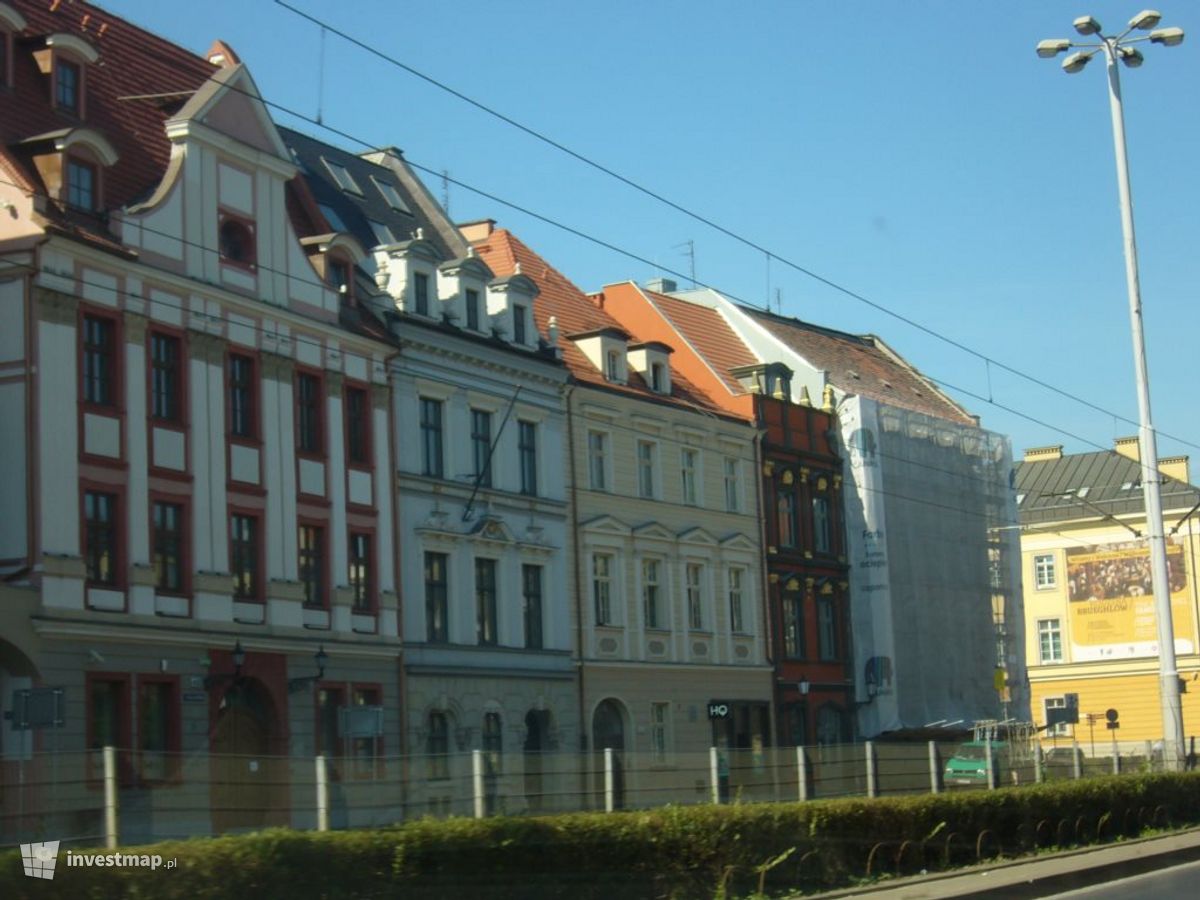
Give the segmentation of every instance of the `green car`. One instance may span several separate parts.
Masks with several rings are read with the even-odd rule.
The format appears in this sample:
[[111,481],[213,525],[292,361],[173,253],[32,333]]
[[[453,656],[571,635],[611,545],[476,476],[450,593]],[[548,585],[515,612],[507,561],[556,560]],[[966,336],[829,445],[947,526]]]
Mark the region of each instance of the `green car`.
[[[944,784],[948,787],[957,786],[970,786],[987,787],[987,741],[970,741],[961,745],[947,763],[943,773]],[[997,741],[991,743],[992,765],[994,775],[994,783],[1001,784],[1000,754],[1007,744]]]

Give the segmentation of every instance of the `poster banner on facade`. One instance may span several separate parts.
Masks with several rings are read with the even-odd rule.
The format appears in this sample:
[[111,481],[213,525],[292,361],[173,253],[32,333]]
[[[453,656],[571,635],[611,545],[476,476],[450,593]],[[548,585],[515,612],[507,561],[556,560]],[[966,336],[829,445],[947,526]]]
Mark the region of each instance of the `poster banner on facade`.
[[[1068,550],[1067,555],[1070,634],[1074,661],[1080,661],[1157,656],[1158,650],[1157,625],[1154,604],[1149,551],[1144,543],[1108,544],[1098,550]],[[1195,652],[1193,622],[1190,608],[1188,578],[1182,546],[1169,543],[1167,550],[1172,615],[1176,653],[1187,654]]]
[[[897,702],[892,690],[893,628],[883,482],[878,445],[879,423],[876,403],[865,397],[846,398],[840,406],[838,419],[845,450],[849,476],[844,487],[855,664],[856,671],[862,673],[864,687],[874,691],[874,701],[859,708],[859,730],[868,735],[900,727]],[[864,703],[872,698],[863,695],[857,699]]]

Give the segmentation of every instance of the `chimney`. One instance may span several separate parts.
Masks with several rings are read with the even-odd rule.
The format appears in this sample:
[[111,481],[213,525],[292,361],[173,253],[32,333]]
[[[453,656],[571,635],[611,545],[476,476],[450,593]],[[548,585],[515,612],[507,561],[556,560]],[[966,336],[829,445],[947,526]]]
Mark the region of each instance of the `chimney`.
[[1158,461],[1159,465],[1159,470],[1163,475],[1186,484],[1190,484],[1189,457],[1185,455],[1170,457],[1160,457]]
[[1057,460],[1062,458],[1063,454],[1063,445],[1051,445],[1046,447],[1029,448],[1024,451],[1024,462],[1040,462]]
[[234,50],[228,45],[220,40],[216,40],[212,45],[205,56],[212,65],[222,68],[227,68],[240,64],[240,59]]
[[1136,461],[1140,461],[1140,450],[1139,439],[1136,435],[1129,437],[1116,438],[1114,444],[1117,453],[1129,459]]
[[482,219],[461,223],[457,226],[464,239],[469,243],[484,240],[492,235],[495,230],[496,220],[490,219]]
[[672,279],[661,277],[657,277],[647,281],[645,284],[646,289],[653,292],[666,294],[675,292],[677,289],[677,283]]

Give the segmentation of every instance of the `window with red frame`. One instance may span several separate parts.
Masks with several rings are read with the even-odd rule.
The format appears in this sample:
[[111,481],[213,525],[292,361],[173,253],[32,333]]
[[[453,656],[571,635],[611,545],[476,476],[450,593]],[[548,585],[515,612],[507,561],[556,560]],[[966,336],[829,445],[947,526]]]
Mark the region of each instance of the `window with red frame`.
[[315,375],[307,373],[298,373],[296,391],[297,397],[297,437],[298,447],[301,452],[313,454],[321,454],[323,445],[321,429],[320,400],[320,379]]
[[179,705],[178,688],[174,680],[142,680],[139,675],[138,692],[138,762],[140,779],[144,783],[167,782],[179,777]]
[[345,704],[345,690],[340,687],[320,687],[317,692],[316,729],[316,753],[329,757],[340,758],[343,754],[343,744],[339,731],[339,711]]
[[80,65],[60,57],[56,62],[55,71],[56,90],[55,103],[57,109],[79,115],[81,106],[82,80],[82,70]]
[[348,461],[353,464],[366,465],[369,461],[369,407],[367,391],[361,388],[347,387],[345,393],[345,405],[347,452]]
[[97,170],[95,166],[75,158],[68,158],[66,165],[66,199],[68,207],[87,212],[95,212],[98,207],[98,181]]
[[181,593],[184,588],[185,563],[184,558],[185,541],[184,536],[184,506],[178,504],[154,501],[152,508],[153,541],[153,561],[155,572],[155,586],[160,592]]
[[312,525],[300,525],[298,531],[298,547],[299,579],[303,586],[306,605],[324,606],[326,598],[325,579],[326,566],[325,561],[324,528]]
[[261,583],[259,569],[259,521],[257,517],[243,514],[231,514],[230,519],[230,564],[233,577],[234,598],[245,600],[255,600],[260,598]]
[[257,435],[256,422],[254,359],[240,355],[230,355],[228,362],[228,376],[230,432],[235,437],[251,439]]
[[[368,777],[374,773],[380,756],[380,738],[376,736],[356,736],[351,739],[350,753],[354,762],[354,772],[357,777]],[[352,707],[376,707],[381,705],[381,691],[377,686],[356,686],[352,692]]]
[[83,375],[82,394],[84,402],[96,405],[115,406],[115,389],[114,324],[112,320],[95,316],[83,316]]
[[374,578],[371,548],[372,540],[371,534],[362,532],[351,532],[349,544],[349,583],[353,593],[353,608],[356,612],[369,613],[373,606],[373,586]]
[[87,581],[96,585],[116,586],[118,579],[118,530],[117,509],[118,497],[114,494],[87,490],[84,495],[85,540],[84,555]]
[[165,334],[153,333],[150,338],[151,350],[151,417],[159,421],[177,423],[181,420],[182,395],[181,388],[181,351],[179,338]]

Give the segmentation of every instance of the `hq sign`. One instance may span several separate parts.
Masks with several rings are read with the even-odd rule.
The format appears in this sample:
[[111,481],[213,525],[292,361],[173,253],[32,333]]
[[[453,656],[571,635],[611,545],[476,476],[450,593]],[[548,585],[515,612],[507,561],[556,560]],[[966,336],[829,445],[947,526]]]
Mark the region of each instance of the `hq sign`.
[[708,716],[710,720],[727,719],[730,714],[730,707],[728,703],[712,701],[708,705]]

